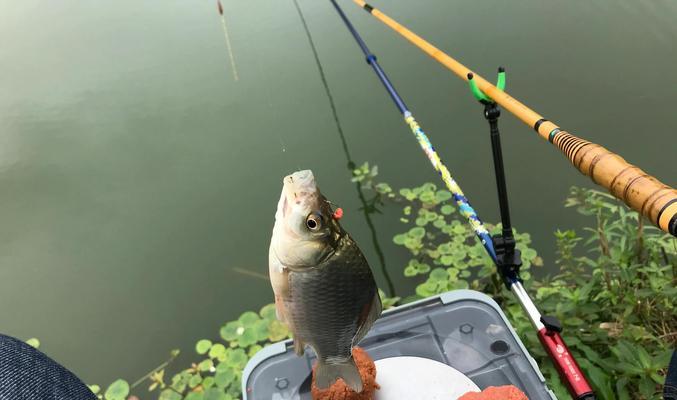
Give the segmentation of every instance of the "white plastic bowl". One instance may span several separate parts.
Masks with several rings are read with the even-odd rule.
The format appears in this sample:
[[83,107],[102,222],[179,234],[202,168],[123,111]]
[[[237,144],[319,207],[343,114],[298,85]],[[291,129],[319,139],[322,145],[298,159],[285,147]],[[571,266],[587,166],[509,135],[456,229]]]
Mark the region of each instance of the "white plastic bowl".
[[375,400],[454,400],[466,393],[472,391],[481,391],[467,376],[452,367],[440,362],[420,357],[393,357],[375,361],[377,375],[376,380],[381,389],[376,391]]

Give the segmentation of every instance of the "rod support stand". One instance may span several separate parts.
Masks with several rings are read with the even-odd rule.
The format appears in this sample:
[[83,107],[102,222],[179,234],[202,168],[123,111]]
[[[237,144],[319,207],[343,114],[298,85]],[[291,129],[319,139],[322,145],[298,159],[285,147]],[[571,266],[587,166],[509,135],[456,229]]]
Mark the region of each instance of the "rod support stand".
[[[479,88],[474,80],[474,75],[471,71],[467,75],[467,77],[471,92],[476,99],[483,104],[495,104],[495,101],[488,96]],[[498,67],[498,74],[496,86],[499,90],[504,91],[506,82],[506,75],[504,67]]]

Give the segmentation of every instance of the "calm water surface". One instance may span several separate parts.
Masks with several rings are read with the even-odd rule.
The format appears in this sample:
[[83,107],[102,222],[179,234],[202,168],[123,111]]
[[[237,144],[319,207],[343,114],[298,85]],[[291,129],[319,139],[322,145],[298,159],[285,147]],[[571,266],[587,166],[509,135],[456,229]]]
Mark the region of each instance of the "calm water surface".
[[[196,339],[216,336],[221,323],[273,300],[268,282],[233,271],[233,267],[266,274],[267,248],[282,176],[299,168],[313,168],[326,195],[346,209],[345,224],[376,267],[370,232],[358,209],[360,205],[308,44],[291,0],[229,1],[225,3],[240,80],[236,84],[231,77],[220,20],[213,1],[124,1],[108,2],[0,0],[0,331],[22,338],[39,337],[44,350],[89,382],[106,383],[118,375],[132,381],[162,361],[172,347],[185,349],[181,367],[191,360]],[[499,64],[508,67],[508,92],[569,130],[616,151],[670,185],[676,186],[675,106],[677,102],[677,2],[672,0],[570,1],[433,0],[421,2],[394,0],[374,4],[484,75],[490,78]],[[465,84],[347,1],[345,7],[484,220],[496,221],[498,216],[486,123]],[[398,188],[438,179],[328,2],[301,0],[336,100],[352,159],[379,164],[382,178]],[[552,232],[557,228],[580,228],[585,221],[561,205],[570,185],[593,185],[572,168],[561,154],[511,116],[502,118],[503,140],[514,224],[531,233],[549,271],[553,271],[554,243]],[[390,270],[401,292],[412,288],[400,274],[408,254],[390,242],[399,227],[394,208],[373,219]]]

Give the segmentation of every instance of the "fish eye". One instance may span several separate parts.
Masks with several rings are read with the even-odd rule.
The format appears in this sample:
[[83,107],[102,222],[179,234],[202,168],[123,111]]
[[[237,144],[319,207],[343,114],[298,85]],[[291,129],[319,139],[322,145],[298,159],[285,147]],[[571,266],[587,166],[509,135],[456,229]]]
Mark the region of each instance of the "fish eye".
[[306,225],[310,231],[316,231],[320,229],[322,225],[322,220],[321,216],[313,213],[309,215],[308,216],[306,220]]

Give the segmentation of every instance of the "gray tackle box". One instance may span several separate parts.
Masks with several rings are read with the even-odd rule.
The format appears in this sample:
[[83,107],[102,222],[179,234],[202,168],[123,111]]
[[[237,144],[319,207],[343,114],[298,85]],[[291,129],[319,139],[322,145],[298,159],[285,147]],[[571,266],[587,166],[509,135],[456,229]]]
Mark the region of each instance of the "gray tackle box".
[[[549,390],[537,365],[524,346],[502,311],[493,299],[479,292],[468,290],[456,290],[412,303],[386,311],[359,345],[375,360],[399,356],[414,356],[432,359],[449,365],[466,375],[481,389],[491,386],[514,385],[523,391],[530,400],[556,400],[554,394]],[[288,340],[268,346],[257,353],[248,363],[243,373],[242,380],[243,400],[310,400],[311,367],[316,359],[311,348],[307,348],[305,356],[299,357],[294,353],[292,341]]]

